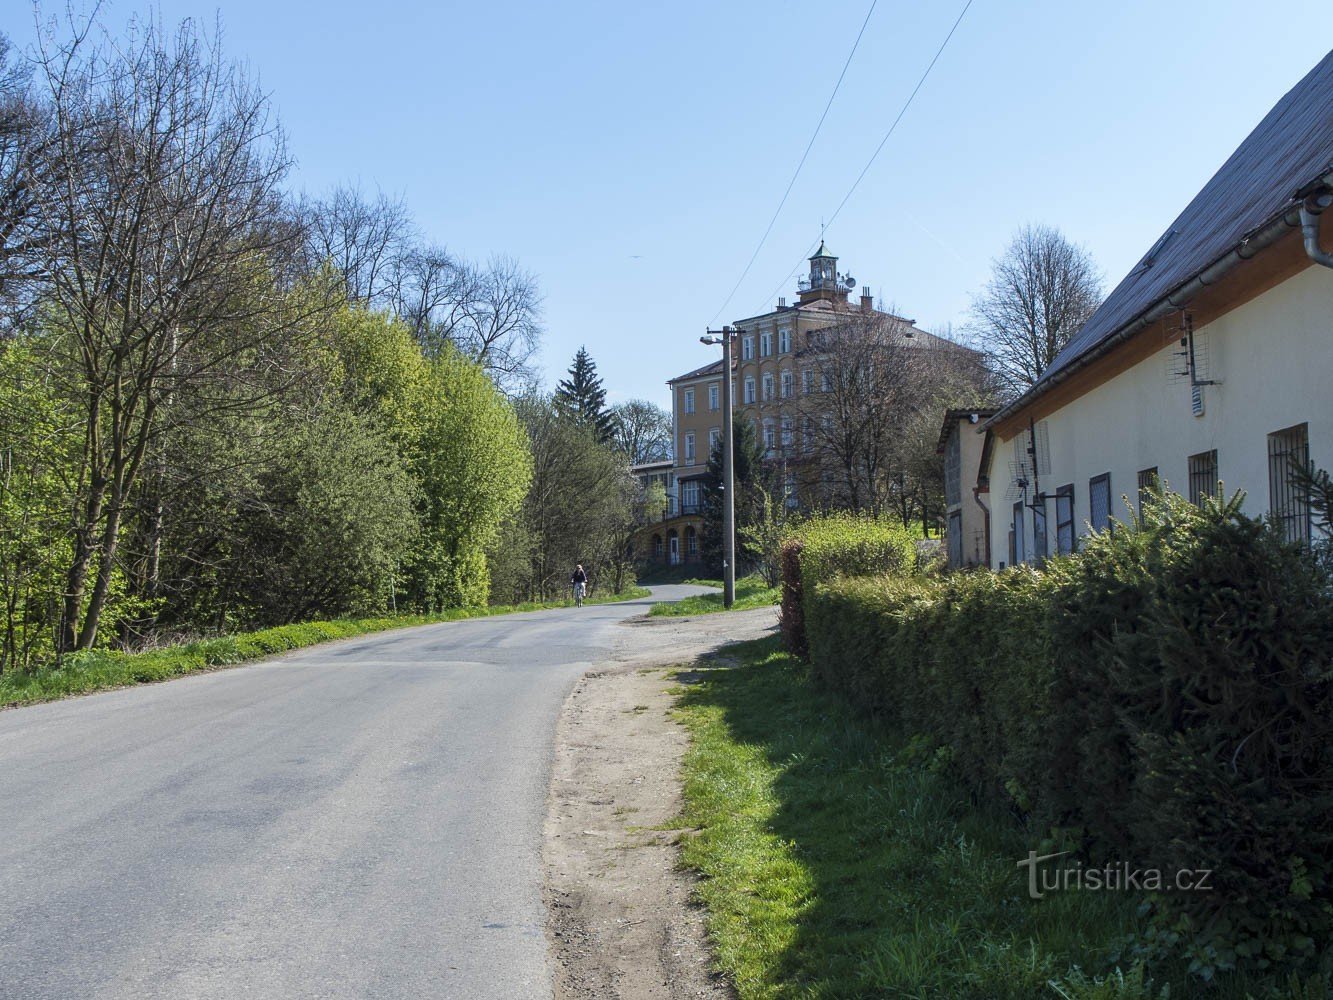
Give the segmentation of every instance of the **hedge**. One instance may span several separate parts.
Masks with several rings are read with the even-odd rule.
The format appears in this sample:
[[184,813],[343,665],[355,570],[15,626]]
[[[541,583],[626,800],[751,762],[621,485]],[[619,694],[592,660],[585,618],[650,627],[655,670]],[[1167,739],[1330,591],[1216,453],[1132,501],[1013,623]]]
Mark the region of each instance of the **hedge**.
[[1052,833],[1099,865],[1111,860],[1168,872],[1205,868],[1214,871],[1212,892],[1152,893],[1149,935],[1134,946],[1143,955],[1184,954],[1202,977],[1226,968],[1312,967],[1329,947],[1333,913],[1333,579],[1309,554],[1283,541],[1272,526],[1240,514],[1239,499],[1197,507],[1167,496],[1150,507],[1144,522],[1093,536],[1077,556],[1051,560],[1043,570],[1020,567],[1001,573],[962,573],[936,581],[919,578],[840,579],[806,587],[803,609],[815,676],[927,742],[981,795],[1012,807],[1039,837]]
[[844,513],[813,518],[803,523],[799,531],[784,541],[781,552],[782,592],[780,621],[785,643],[789,649],[801,656],[807,655],[807,640],[804,619],[804,594],[807,589],[839,578],[884,574],[904,574],[912,571],[916,564],[916,536],[899,522]]

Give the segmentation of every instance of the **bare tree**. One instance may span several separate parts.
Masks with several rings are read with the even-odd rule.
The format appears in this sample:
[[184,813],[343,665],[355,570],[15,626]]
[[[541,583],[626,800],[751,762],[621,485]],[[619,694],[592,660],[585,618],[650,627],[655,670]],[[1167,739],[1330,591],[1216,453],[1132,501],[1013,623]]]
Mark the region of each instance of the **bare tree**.
[[810,346],[799,355],[803,369],[793,417],[783,416],[782,449],[825,504],[880,514],[893,511],[906,523],[919,515],[928,526],[939,505],[932,502],[935,486],[927,471],[933,460],[934,441],[923,439],[923,428],[937,422],[943,409],[961,399],[977,399],[986,396],[986,374],[980,354],[920,329],[892,313],[858,314],[842,324],[813,333]]
[[381,192],[368,200],[357,187],[339,187],[326,199],[307,200],[301,207],[307,226],[311,264],[330,263],[342,277],[348,299],[365,305],[390,303],[396,292],[394,281],[398,275],[400,262],[412,249],[415,233],[407,208],[401,199],[393,199]]
[[614,428],[612,440],[614,444],[626,457],[630,465],[671,459],[672,430],[671,413],[646,400],[633,399],[612,407],[610,412]]
[[0,34],[0,305],[4,312],[4,324],[12,326],[26,311],[23,307],[30,304],[42,273],[42,247],[45,235],[34,205],[34,191],[43,184],[44,147],[49,137],[50,116],[47,109],[36,98],[27,67],[14,59],[9,39]]
[[1006,394],[1014,397],[1030,387],[1102,302],[1102,283],[1096,264],[1084,248],[1067,240],[1057,228],[1040,225],[1020,228],[1002,254],[993,261],[991,279],[972,304],[972,330],[992,358],[992,364]]
[[276,287],[269,261],[290,255],[289,241],[300,235],[284,219],[279,188],[290,162],[267,100],[235,66],[224,61],[215,37],[207,39],[187,20],[170,36],[154,23],[139,24],[131,42],[90,42],[86,28],[60,43],[43,36],[39,69],[55,125],[39,168],[52,180],[33,193],[45,240],[43,265],[60,347],[59,369],[71,374],[84,411],[83,451],[70,532],[73,543],[57,645],[64,651],[93,645],[115,573],[122,528],[136,484],[157,453],[160,436],[170,429],[176,393],[191,392],[193,420],[256,403],[268,387],[245,388],[238,370],[261,373],[282,365],[284,350],[305,322],[307,305]]

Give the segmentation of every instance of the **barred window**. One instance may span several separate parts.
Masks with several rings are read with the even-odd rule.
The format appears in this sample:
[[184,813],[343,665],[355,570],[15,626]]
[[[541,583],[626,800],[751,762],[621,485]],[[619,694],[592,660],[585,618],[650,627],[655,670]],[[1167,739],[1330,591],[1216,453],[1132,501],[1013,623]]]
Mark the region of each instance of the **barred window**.
[[1095,532],[1110,529],[1111,507],[1111,485],[1109,472],[1090,479],[1089,485],[1090,525]]
[[1298,472],[1309,467],[1308,424],[1303,423],[1268,435],[1268,454],[1270,497],[1270,512],[1287,540],[1307,544],[1311,536],[1311,514],[1307,496],[1299,481]]
[[1156,466],[1141,470],[1137,473],[1137,480],[1139,511],[1141,516],[1145,508],[1145,504],[1149,502],[1153,493],[1160,490],[1160,479],[1158,473],[1158,468]]
[[1074,488],[1071,483],[1058,488],[1056,495],[1056,514],[1057,550],[1059,554],[1071,554],[1074,550]]
[[1205,497],[1216,496],[1219,478],[1218,469],[1218,454],[1216,449],[1190,456],[1188,460],[1188,476],[1189,498],[1192,503],[1200,505]]

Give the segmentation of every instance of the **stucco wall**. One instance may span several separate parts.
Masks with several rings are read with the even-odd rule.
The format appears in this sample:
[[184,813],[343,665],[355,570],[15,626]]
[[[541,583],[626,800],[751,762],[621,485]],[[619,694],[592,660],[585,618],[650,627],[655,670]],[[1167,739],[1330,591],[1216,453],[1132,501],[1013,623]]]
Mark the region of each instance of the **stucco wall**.
[[[1055,548],[1054,490],[1070,482],[1075,488],[1075,526],[1082,535],[1089,515],[1089,479],[1110,472],[1114,516],[1126,518],[1125,495],[1137,504],[1137,471],[1154,466],[1173,492],[1187,492],[1187,456],[1217,449],[1219,476],[1228,495],[1238,489],[1246,491],[1245,510],[1253,515],[1267,511],[1269,500],[1267,434],[1308,422],[1311,460],[1323,469],[1333,467],[1333,271],[1315,265],[1197,331],[1197,339],[1207,347],[1209,376],[1225,384],[1205,387],[1205,415],[1192,416],[1189,380],[1169,381],[1175,342],[1046,417],[1051,470],[1040,485],[1047,498],[1049,548]],[[991,471],[992,566],[1008,561],[1010,509],[1004,498],[1015,446],[1012,437],[995,447]],[[1030,541],[1032,530],[1030,510],[1025,529]]]

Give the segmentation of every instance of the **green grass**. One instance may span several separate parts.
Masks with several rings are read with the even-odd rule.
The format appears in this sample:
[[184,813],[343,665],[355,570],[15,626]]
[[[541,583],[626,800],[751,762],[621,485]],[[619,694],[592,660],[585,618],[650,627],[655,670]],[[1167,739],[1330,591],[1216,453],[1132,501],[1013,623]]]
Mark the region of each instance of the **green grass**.
[[[93,650],[66,656],[61,664],[24,672],[10,671],[0,676],[0,708],[27,705],[127,685],[157,682],[193,672],[232,665],[323,642],[406,627],[517,612],[542,610],[573,605],[571,600],[490,607],[479,609],[454,609],[435,615],[400,615],[301,623],[134,653],[124,653],[111,650]],[[589,598],[585,604],[601,604],[650,597],[648,589],[637,587],[618,594]]]
[[1225,980],[1208,987],[1185,981],[1180,967],[1116,969],[1115,950],[1137,927],[1139,898],[1128,892],[1064,892],[1031,901],[1018,861],[1037,845],[1012,815],[977,807],[968,793],[913,743],[885,730],[838,697],[811,685],[806,668],[769,640],[731,647],[739,662],[733,667],[701,670],[703,679],[682,691],[679,713],[693,740],[685,761],[685,805],[681,825],[699,831],[683,840],[684,862],[703,875],[699,888],[718,962],[744,998],[888,997],[921,1000],[1158,1000],[1169,982],[1171,998],[1205,995],[1218,1000],[1289,995],[1290,986]]
[[[737,580],[733,611],[747,610],[777,604],[781,597],[780,588],[769,587],[760,575],[753,575]],[[724,611],[722,593],[694,596],[672,604],[660,603],[655,605],[649,613],[653,616],[685,616]],[[721,588],[721,581],[693,579],[684,582]]]

